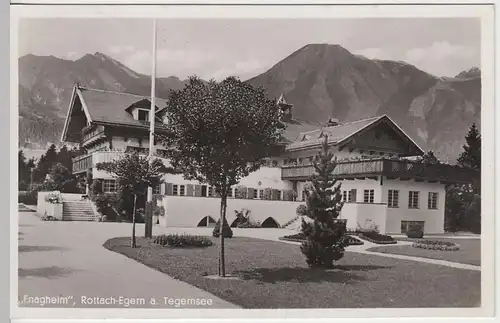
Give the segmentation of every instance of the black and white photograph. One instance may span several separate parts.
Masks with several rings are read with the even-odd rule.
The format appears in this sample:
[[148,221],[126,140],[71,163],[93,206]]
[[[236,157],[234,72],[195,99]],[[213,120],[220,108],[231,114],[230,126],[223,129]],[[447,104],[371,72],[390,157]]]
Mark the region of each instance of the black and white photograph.
[[487,6],[458,7],[451,6],[382,6],[378,9],[343,6],[269,6],[206,8],[194,6],[183,8],[164,5],[143,8],[75,6],[18,7],[14,12],[11,63],[11,111],[15,111],[11,153],[17,153],[17,181],[11,185],[19,196],[11,215],[15,283],[11,291],[17,318],[91,315],[115,317],[166,310],[173,316],[232,317],[220,308],[247,318],[261,310],[289,310],[287,317],[314,315],[314,310],[333,310],[325,316],[336,317],[335,310],[353,310],[349,316],[484,316],[493,315],[493,216],[493,9]]

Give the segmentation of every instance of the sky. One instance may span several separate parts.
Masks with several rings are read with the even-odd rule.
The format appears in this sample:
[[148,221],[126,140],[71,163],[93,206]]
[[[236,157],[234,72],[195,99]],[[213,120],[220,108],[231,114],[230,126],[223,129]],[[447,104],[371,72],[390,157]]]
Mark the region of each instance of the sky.
[[[472,67],[480,67],[480,20],[476,18],[337,18],[333,19],[163,19],[157,21],[157,76],[176,76],[182,79],[194,74],[205,79],[220,79],[230,75],[237,76],[244,80],[266,71],[281,60],[307,44],[314,43],[339,44],[351,52],[371,58],[404,61],[436,76],[453,76]],[[30,54],[47,56],[52,55],[63,59],[75,60],[88,53],[101,52],[123,63],[137,72],[151,75],[153,39],[153,21],[149,19],[46,18],[22,20],[19,27],[19,56]]]

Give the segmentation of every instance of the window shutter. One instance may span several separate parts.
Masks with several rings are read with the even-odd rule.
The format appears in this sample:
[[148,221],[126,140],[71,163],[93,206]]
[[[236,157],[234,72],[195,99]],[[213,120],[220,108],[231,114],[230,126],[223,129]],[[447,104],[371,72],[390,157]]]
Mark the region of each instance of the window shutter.
[[186,196],[193,196],[193,190],[194,192],[193,184],[187,184],[186,187]]
[[248,188],[248,192],[247,197],[249,199],[254,199],[254,188]]
[[195,196],[197,197],[201,197],[202,195],[202,186],[200,185],[195,185]]
[[165,195],[173,195],[173,184],[171,183],[165,183],[166,190],[165,191]]

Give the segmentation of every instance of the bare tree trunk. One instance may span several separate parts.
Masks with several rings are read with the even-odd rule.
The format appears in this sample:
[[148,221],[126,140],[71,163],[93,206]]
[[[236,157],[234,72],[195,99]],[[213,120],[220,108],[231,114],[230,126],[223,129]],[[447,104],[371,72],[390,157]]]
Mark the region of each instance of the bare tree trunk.
[[225,216],[226,214],[227,194],[224,194],[221,198],[220,222],[220,245],[219,266],[219,276],[224,277],[225,275],[225,261],[224,240],[224,227],[226,220]]
[[132,225],[133,223],[132,232],[132,239],[131,246],[132,248],[136,248],[136,237],[135,232],[136,214],[136,204],[137,196],[138,195],[134,194],[134,199],[133,212]]

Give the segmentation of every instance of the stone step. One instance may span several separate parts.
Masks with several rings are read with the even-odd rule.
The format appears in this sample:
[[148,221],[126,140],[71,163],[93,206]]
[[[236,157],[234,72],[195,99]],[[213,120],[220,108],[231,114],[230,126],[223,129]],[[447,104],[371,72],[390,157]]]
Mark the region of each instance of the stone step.
[[64,216],[63,214],[63,221],[93,221],[96,219],[92,216]]
[[84,212],[93,212],[93,210],[91,209],[86,209],[84,210],[63,210],[63,212],[71,212],[75,213]]

